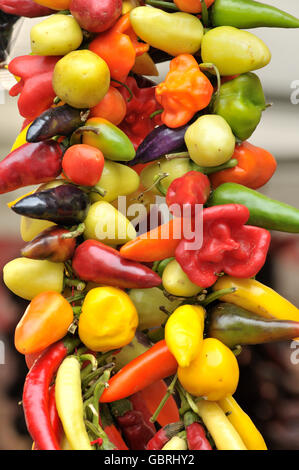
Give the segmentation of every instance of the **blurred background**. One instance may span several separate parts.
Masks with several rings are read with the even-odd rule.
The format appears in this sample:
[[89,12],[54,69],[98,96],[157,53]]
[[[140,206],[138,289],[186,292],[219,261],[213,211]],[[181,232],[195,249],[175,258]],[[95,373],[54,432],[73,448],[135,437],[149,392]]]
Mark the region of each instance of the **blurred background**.
[[[299,61],[298,54],[299,30],[281,30],[260,28],[251,31],[265,41],[272,53],[272,61],[268,66],[257,72],[262,82],[267,100],[272,105],[263,114],[261,123],[249,141],[268,150],[276,157],[278,164],[277,172],[271,180],[261,191],[269,196],[299,208]],[[241,369],[240,385],[236,397],[263,433],[269,448],[275,450],[299,450],[299,366],[291,363],[291,355],[294,350],[286,342],[268,346],[245,348],[239,357]],[[0,287],[0,339],[5,345],[5,363],[0,365],[0,449],[10,450],[29,449],[32,443],[27,434],[20,402],[25,375],[27,370],[23,357],[14,350],[13,339],[14,328],[26,307],[26,302],[10,293],[1,282]],[[299,307],[299,236],[286,234],[273,233],[271,250],[266,265],[258,277],[261,281],[272,287]],[[8,90],[15,82],[5,69],[0,69],[0,160],[6,156],[21,128],[23,120],[18,114],[17,99],[9,97]],[[1,196],[0,209],[0,264],[1,268],[10,260],[18,256],[20,247],[24,245],[19,232],[19,217],[7,208],[7,203],[24,194],[24,190]],[[17,23],[9,59],[30,52],[29,32],[32,25],[40,20],[21,20]],[[273,5],[299,17],[299,3],[294,0],[264,0],[264,2]],[[164,77],[168,69],[168,64],[159,65],[161,75],[159,80]]]

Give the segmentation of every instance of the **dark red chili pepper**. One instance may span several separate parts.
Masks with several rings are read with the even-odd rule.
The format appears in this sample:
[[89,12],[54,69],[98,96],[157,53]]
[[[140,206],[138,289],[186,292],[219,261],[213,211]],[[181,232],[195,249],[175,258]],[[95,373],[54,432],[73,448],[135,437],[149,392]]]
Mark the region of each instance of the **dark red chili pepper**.
[[56,95],[53,89],[52,82],[53,71],[56,64],[60,57],[52,56],[26,55],[17,57],[10,62],[8,66],[10,73],[21,78],[19,82],[10,89],[9,96],[16,96],[20,94],[18,101],[18,106],[20,115],[26,118],[33,120],[51,106]]
[[203,242],[201,248],[195,249],[192,245],[192,241],[183,239],[176,248],[175,255],[178,262],[191,281],[199,286],[207,288],[214,284],[217,280],[217,274],[224,272],[229,275],[240,278],[249,278],[255,276],[260,270],[265,262],[271,238],[270,232],[264,229],[253,226],[245,225],[249,218],[250,214],[248,208],[240,204],[229,204],[225,205],[214,206],[203,210]]
[[178,205],[182,214],[175,214],[177,216],[184,216],[188,214],[191,216],[195,216],[195,206],[205,204],[210,194],[210,188],[211,190],[209,179],[206,175],[197,171],[190,171],[183,175],[183,176],[172,181],[167,191],[166,198],[166,202],[169,207],[171,212],[175,213],[175,206],[171,207],[173,205]]
[[146,423],[152,430],[155,434],[156,430],[155,426],[150,420],[152,414],[149,410],[143,398],[143,396],[141,391],[140,391],[129,397],[128,398],[131,404],[132,404],[133,410],[138,411],[139,411],[143,414],[144,420]]
[[146,449],[147,450],[161,450],[162,448],[168,441],[182,430],[184,426],[182,422],[175,422],[177,423],[172,423],[168,424],[161,428],[147,444]]
[[196,414],[191,411],[185,412],[184,418],[185,430],[186,428],[188,446],[189,450],[213,450],[210,443],[206,436],[205,430],[203,426],[198,422],[198,418]]
[[109,439],[115,446],[115,450],[128,450],[127,446],[123,439],[121,434],[115,425],[108,405],[104,404],[100,404],[100,424],[103,429],[107,435]]
[[154,436],[155,432],[146,422],[141,411],[133,410],[132,405],[128,399],[124,399],[112,403],[110,407],[113,415],[116,419],[126,440],[131,450],[146,450],[146,446],[149,440]]
[[47,229],[42,232],[24,247],[21,252],[22,256],[33,259],[46,259],[55,262],[64,262],[72,258],[74,252],[76,247],[76,239],[75,237],[80,235],[84,229],[83,224],[82,225],[82,230],[80,230],[80,226],[73,232],[70,231],[61,227],[54,226]]
[[49,141],[38,143],[27,143],[16,149],[4,158],[0,163],[0,194],[6,193],[27,186],[48,182],[60,175],[62,166],[62,151],[59,144],[54,141]]
[[41,355],[33,365],[28,374],[25,381],[22,400],[27,428],[38,449],[43,450],[60,450],[59,443],[51,424],[49,405],[49,387],[59,366],[63,360],[74,348],[78,342],[75,338],[67,338],[54,344]]
[[0,10],[1,10],[9,14],[31,18],[46,16],[54,13],[54,11],[41,5],[39,5],[32,0],[0,0]]
[[[11,209],[18,214],[26,216],[30,218],[48,220],[57,223],[61,223],[65,225],[73,225],[81,222],[85,219],[90,203],[88,195],[78,187],[71,184],[62,184],[62,185],[52,188],[40,191],[23,198],[14,204]],[[30,144],[34,146],[39,144]]]
[[86,240],[77,247],[72,261],[72,265],[75,272],[78,277],[83,280],[123,288],[147,288],[157,286],[161,284],[161,279],[159,275],[146,266],[136,262],[123,258],[118,251],[96,240]]

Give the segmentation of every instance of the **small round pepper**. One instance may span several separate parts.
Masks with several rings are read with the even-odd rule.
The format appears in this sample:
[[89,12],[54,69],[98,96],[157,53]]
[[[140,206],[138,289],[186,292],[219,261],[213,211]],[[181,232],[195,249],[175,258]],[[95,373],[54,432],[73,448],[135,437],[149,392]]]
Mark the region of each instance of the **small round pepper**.
[[118,349],[130,343],[134,337],[138,322],[138,315],[135,306],[127,294],[123,291],[117,288],[104,286],[90,290],[86,296],[82,306],[82,312],[79,319],[79,336],[82,342],[89,348],[94,351],[105,352],[111,350]]

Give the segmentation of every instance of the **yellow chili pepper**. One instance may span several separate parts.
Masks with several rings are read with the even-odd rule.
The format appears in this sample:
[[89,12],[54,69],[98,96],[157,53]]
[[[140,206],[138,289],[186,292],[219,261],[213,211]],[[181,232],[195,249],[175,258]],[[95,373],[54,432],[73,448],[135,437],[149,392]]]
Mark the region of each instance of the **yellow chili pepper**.
[[30,127],[31,123],[29,123],[19,134],[16,139],[10,151],[11,152],[14,150],[27,143],[26,137],[28,128]]
[[286,320],[299,321],[299,309],[279,294],[272,289],[253,279],[240,279],[227,276],[222,276],[213,287],[214,291],[233,287],[237,290],[220,298],[224,301],[235,304],[256,314],[266,318],[275,318],[281,320]]
[[218,450],[248,450],[240,436],[225,414],[224,412],[218,404],[214,402],[210,402],[203,400],[197,401],[198,414],[202,419],[213,439]]
[[261,434],[255,426],[249,416],[245,413],[232,396],[228,396],[218,402],[218,403],[226,415],[227,415],[228,419],[235,428],[241,437],[246,446],[248,450],[267,450],[267,447],[263,438]]
[[63,361],[58,370],[55,388],[55,399],[58,413],[61,420],[66,437],[70,445],[72,450],[94,450],[90,444],[90,440],[86,430],[83,418],[83,402],[81,389],[80,362],[75,356],[69,356]]
[[94,351],[105,352],[111,350],[118,349],[128,344],[133,340],[138,323],[138,316],[136,308],[128,295],[123,291],[117,288],[108,287],[100,287],[90,290],[86,296],[82,306],[82,312],[79,319],[78,331],[81,341],[89,348]]
[[166,443],[162,449],[163,450],[186,450],[188,449],[187,445],[186,440],[178,436],[174,436]]
[[175,357],[180,367],[188,367],[193,360],[200,354],[202,348],[205,312],[203,308],[199,306],[189,305],[184,305],[177,308],[169,318],[165,327],[165,337],[166,343],[169,349]]
[[201,351],[197,357],[190,363],[189,367],[178,367],[178,377],[182,385],[186,391],[195,396],[204,398],[210,401],[217,401],[227,396],[235,393],[239,379],[239,370],[238,363],[235,356],[232,351],[221,342],[214,338],[207,338],[203,341]]

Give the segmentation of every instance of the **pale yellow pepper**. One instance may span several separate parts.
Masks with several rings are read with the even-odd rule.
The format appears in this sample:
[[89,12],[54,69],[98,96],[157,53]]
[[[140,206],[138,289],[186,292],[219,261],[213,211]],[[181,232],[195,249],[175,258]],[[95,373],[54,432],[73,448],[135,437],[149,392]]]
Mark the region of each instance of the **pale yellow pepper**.
[[89,348],[94,351],[104,352],[120,348],[128,344],[133,340],[138,324],[138,316],[137,311],[133,303],[127,294],[118,288],[108,287],[99,287],[89,291],[84,300],[82,307],[82,312],[79,318],[78,331],[81,341]]
[[221,408],[218,403],[201,400],[197,402],[198,414],[199,414],[212,437],[218,450],[248,450],[245,445],[242,439]]
[[184,297],[192,297],[200,293],[202,289],[201,287],[191,282],[187,274],[183,270],[178,262],[174,259],[168,263],[163,272],[162,277],[162,283],[167,292],[175,296]]
[[16,139],[10,151],[12,151],[11,152],[15,150],[26,143],[27,143],[26,137],[28,128],[30,127],[31,123],[29,123],[19,134]]
[[159,76],[159,72],[156,66],[156,65],[150,56],[146,51],[145,53],[141,55],[136,57],[134,67],[133,65],[132,72],[134,73],[147,76]]
[[201,397],[209,401],[217,401],[229,395],[234,394],[237,388],[239,379],[239,368],[237,360],[232,351],[220,341],[214,338],[206,338],[203,341],[201,350],[197,357],[190,363],[189,367],[178,367],[178,377],[185,390],[194,396]]
[[178,450],[187,450],[188,448],[186,440],[178,436],[174,436],[165,444],[161,450],[167,451]]
[[177,308],[171,315],[167,321],[165,328],[165,339],[168,347],[176,359],[180,367],[183,368],[188,367],[193,360],[200,354],[202,348],[204,327],[205,311],[201,306],[189,305],[184,305]]
[[234,398],[231,395],[226,397],[218,402],[219,406],[222,408],[223,412],[227,415],[228,419],[237,431],[241,437],[248,450],[267,450],[267,447],[263,438],[263,437],[254,424],[250,418],[242,409],[238,404]]

